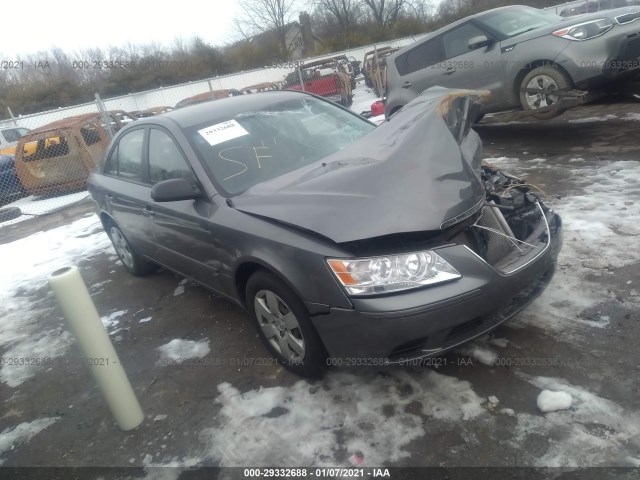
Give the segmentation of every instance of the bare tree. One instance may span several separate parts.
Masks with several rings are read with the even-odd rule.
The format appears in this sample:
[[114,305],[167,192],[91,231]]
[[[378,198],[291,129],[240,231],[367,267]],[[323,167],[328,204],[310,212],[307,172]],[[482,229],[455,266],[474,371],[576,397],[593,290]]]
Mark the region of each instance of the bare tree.
[[315,0],[313,3],[314,7],[330,14],[338,23],[342,32],[348,32],[356,23],[359,10],[361,5],[358,0]]
[[407,3],[407,0],[361,0],[365,6],[369,9],[371,14],[376,22],[381,27],[391,27],[395,24],[404,8]]
[[241,12],[240,16],[235,21],[236,28],[244,38],[259,33],[273,31],[277,37],[281,52],[282,58],[288,58],[288,47],[286,39],[286,26],[291,20],[293,16],[296,0],[239,0],[239,4]]

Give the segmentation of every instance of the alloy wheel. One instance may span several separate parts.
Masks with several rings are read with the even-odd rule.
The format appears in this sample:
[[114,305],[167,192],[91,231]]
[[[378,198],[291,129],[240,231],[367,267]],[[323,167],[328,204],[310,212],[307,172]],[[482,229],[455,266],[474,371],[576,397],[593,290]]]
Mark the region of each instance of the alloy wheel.
[[270,290],[259,290],[254,297],[254,307],[258,323],[267,340],[273,347],[286,361],[294,363],[303,361],[305,354],[305,343],[298,320],[293,312],[282,298]]
[[530,109],[536,109],[557,104],[559,100],[559,96],[548,92],[551,91],[558,90],[558,85],[554,79],[547,75],[539,75],[532,78],[526,86],[526,90],[537,89],[540,91],[538,92],[525,91],[526,101]]
[[127,241],[122,234],[120,230],[116,227],[111,227],[110,231],[111,235],[112,242],[117,253],[120,258],[125,265],[131,269],[135,268],[134,267],[133,256],[129,245]]

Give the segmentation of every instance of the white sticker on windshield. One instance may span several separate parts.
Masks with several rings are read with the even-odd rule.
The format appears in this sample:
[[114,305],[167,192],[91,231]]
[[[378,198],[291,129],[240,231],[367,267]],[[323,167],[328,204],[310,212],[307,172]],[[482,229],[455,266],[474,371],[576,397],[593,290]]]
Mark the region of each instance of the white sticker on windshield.
[[211,146],[215,145],[249,134],[236,120],[231,120],[213,125],[200,130],[198,132]]

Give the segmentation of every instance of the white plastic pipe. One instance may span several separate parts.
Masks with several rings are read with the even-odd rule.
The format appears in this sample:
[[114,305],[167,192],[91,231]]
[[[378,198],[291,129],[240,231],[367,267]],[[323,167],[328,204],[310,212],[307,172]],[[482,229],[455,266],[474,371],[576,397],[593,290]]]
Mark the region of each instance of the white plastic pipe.
[[77,268],[73,266],[60,269],[51,274],[48,280],[71,329],[85,357],[86,362],[96,381],[117,423],[122,430],[130,430],[140,425],[144,419],[144,414],[108,335],[102,323],[84,282]]

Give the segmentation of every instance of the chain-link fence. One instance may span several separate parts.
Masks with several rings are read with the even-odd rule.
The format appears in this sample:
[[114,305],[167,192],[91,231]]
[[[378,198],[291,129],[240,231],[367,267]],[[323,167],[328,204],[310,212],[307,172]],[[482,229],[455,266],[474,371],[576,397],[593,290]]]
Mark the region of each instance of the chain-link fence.
[[322,96],[343,105],[364,116],[371,116],[371,105],[384,94],[386,71],[386,57],[401,47],[415,41],[419,37],[409,37],[380,45],[369,46],[314,58],[273,64],[261,69],[133,94],[111,99],[101,99],[96,95],[95,102],[29,115],[15,117],[9,108],[10,120],[0,121],[0,227],[61,210],[82,201],[88,201],[86,181],[90,173],[101,161],[110,139],[123,126],[140,118],[161,114],[176,108],[232,96],[253,94],[264,91],[282,89],[300,90]]

